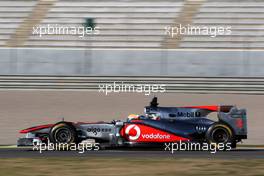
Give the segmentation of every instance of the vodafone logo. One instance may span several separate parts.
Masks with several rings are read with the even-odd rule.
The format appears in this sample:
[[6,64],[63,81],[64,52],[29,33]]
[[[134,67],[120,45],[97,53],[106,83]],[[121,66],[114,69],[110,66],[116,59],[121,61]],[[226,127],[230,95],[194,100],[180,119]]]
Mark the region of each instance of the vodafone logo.
[[129,139],[132,140],[137,140],[140,136],[141,132],[139,127],[138,126],[133,124],[134,125],[128,125],[125,130],[125,134],[128,135]]
[[142,137],[146,139],[170,139],[170,135],[165,135],[167,134],[163,135],[158,133],[157,134],[151,133],[153,134],[143,134]]

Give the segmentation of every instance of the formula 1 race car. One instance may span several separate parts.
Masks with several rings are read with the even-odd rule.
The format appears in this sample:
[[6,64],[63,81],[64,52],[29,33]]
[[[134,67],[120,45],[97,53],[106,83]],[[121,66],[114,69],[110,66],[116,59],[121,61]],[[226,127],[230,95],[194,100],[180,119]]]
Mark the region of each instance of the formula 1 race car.
[[[143,146],[152,146],[158,144],[163,144],[169,142],[187,141],[213,143],[230,143],[232,148],[235,148],[237,143],[243,139],[247,139],[247,124],[246,109],[238,109],[234,106],[200,106],[178,107],[162,107],[158,106],[157,97],[154,97],[150,103],[150,105],[144,108],[145,112],[144,115],[130,115],[126,121],[120,121],[116,120],[111,122],[83,123],[78,122],[78,123],[62,121],[55,124],[50,124],[37,126],[26,129],[20,131],[20,133],[26,134],[26,137],[18,139],[17,146],[33,146],[35,142],[39,144],[48,142],[69,144],[74,143],[78,144],[86,140],[93,140],[98,143],[105,146],[112,147]],[[209,119],[209,113],[216,112],[217,116],[217,120],[213,120]]]

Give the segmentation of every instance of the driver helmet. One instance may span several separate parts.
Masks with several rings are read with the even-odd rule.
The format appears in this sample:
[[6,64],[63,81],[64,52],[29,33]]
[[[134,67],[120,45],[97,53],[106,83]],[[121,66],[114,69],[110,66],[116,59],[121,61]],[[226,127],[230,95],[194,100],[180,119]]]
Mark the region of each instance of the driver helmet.
[[128,121],[132,120],[139,119],[140,115],[134,114],[130,114],[127,119]]

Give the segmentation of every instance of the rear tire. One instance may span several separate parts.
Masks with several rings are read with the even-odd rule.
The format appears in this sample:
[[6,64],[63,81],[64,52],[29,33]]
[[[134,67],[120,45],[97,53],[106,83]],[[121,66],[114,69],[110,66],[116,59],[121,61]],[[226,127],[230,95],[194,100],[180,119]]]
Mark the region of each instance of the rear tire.
[[72,125],[65,122],[61,122],[56,124],[51,128],[50,133],[50,141],[55,144],[55,143],[60,144],[65,144],[69,145],[77,142],[77,133],[75,129]]
[[220,143],[224,144],[226,150],[228,144],[232,149],[233,147],[233,133],[231,129],[231,128],[226,125],[222,123],[215,123],[209,128],[206,134],[206,139],[209,144],[216,145],[216,147],[218,147]]

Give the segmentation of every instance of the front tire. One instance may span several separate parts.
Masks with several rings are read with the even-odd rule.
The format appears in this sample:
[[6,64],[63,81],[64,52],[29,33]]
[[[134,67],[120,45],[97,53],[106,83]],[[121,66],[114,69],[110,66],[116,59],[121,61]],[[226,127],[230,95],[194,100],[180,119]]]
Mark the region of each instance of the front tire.
[[50,131],[50,141],[55,144],[55,143],[60,144],[65,144],[69,145],[77,142],[77,133],[75,129],[72,125],[65,122],[60,122],[53,126]]

